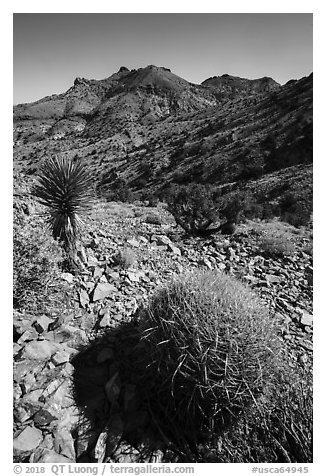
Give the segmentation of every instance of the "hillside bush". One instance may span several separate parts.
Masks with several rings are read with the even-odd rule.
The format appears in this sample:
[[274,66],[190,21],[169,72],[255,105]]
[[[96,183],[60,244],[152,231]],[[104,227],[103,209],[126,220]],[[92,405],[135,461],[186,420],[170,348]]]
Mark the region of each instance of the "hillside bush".
[[265,224],[258,239],[258,244],[261,249],[268,255],[275,257],[279,257],[290,256],[294,254],[296,250],[295,244],[293,242],[289,233],[283,230],[276,226],[275,222],[271,222]]
[[62,250],[58,243],[44,232],[44,228],[41,223],[34,223],[29,224],[16,212],[14,216],[13,235],[13,298],[14,308],[21,309],[30,309],[34,310],[40,306],[42,302],[46,305],[46,299],[49,291],[49,287],[55,283],[60,273],[60,263],[63,259]]
[[307,225],[311,221],[312,209],[312,203],[307,200],[301,200],[292,192],[287,192],[282,198],[279,205],[280,207],[280,219],[292,225],[297,227]]
[[269,387],[275,384],[276,369],[280,368],[280,343],[268,310],[249,289],[233,278],[217,272],[194,272],[176,278],[166,287],[156,293],[140,318],[143,345],[142,356],[144,401],[149,409],[159,433],[169,439],[183,452],[195,451],[199,443],[211,442],[233,425],[244,411],[254,405]]
[[105,197],[107,201],[118,201],[128,203],[134,202],[136,198],[134,193],[130,188],[126,181],[122,179],[117,179],[110,187],[105,193]]
[[171,186],[169,190],[166,193],[165,199],[168,205],[168,211],[174,216],[176,223],[182,227],[187,233],[194,234],[199,234],[208,229],[208,227],[214,223],[218,217],[218,206],[214,199],[214,191],[211,186],[193,183],[179,186],[177,185]]

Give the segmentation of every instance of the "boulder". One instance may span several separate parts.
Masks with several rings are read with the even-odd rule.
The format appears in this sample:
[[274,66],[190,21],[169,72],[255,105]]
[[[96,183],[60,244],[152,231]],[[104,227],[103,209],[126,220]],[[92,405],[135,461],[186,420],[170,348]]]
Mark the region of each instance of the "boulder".
[[34,427],[27,426],[19,435],[15,437],[13,442],[14,452],[26,452],[31,451],[40,445],[40,444],[43,439],[42,432],[38,429]]
[[57,346],[53,343],[47,340],[37,341],[28,342],[25,346],[23,352],[23,356],[25,359],[38,360],[49,360],[53,354],[57,351]]
[[115,292],[117,292],[117,288],[111,284],[109,283],[98,283],[95,288],[93,294],[92,301],[94,302],[100,300],[102,300],[111,295]]

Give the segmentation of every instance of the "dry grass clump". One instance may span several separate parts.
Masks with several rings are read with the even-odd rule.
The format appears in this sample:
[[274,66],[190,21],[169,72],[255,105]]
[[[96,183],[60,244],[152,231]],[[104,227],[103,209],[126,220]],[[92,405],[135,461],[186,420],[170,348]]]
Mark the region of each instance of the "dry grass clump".
[[13,295],[14,307],[18,309],[27,309],[34,310],[42,305],[46,306],[49,289],[57,280],[60,272],[59,265],[63,258],[62,250],[58,243],[50,236],[44,233],[44,223],[38,222],[34,219],[31,223],[27,223],[20,214],[15,214],[14,218],[13,235]]
[[254,463],[305,463],[312,462],[313,406],[312,375],[309,371],[287,368],[287,372],[280,372],[277,384],[271,388],[268,397],[257,401],[257,405],[250,411],[244,414],[236,424],[220,438],[218,444],[215,449],[206,452],[206,460],[211,462]]
[[119,264],[123,269],[127,269],[132,267],[132,266],[136,264],[137,259],[136,255],[132,249],[128,247],[124,247],[118,254],[116,258],[117,260],[117,264]]
[[196,271],[174,279],[166,288],[160,290],[153,298],[141,318],[141,326],[144,349],[143,358],[146,362],[146,401],[159,433],[184,451],[188,447],[192,451],[200,441],[207,441],[223,433],[247,407],[257,404],[257,399],[271,382],[279,361],[280,345],[268,311],[249,289],[231,277],[215,272],[200,272]]
[[290,225],[275,220],[270,222],[256,222],[251,225],[251,230],[257,237],[257,244],[266,254],[277,257],[280,257],[292,255],[296,252],[296,248],[295,243],[296,239],[293,232],[294,228]]

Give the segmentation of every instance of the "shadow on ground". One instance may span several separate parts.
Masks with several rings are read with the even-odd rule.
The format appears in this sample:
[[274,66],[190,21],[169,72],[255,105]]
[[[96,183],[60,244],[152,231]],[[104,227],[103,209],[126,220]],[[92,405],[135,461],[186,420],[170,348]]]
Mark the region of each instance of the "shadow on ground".
[[[134,323],[125,323],[114,329],[108,331],[79,352],[72,361],[74,368],[74,398],[83,415],[83,422],[76,430],[74,435],[77,457],[76,462],[156,462],[164,460],[162,450],[165,445],[158,437],[153,424],[152,418],[146,410],[139,385],[139,376],[133,371],[135,360],[142,351],[142,345],[140,331]],[[137,369],[141,369],[138,364]]]

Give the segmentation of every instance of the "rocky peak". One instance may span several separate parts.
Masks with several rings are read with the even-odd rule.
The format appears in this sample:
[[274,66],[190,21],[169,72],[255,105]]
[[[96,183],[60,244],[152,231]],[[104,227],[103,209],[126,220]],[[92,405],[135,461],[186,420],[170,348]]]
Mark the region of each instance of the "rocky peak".
[[131,71],[126,67],[125,66],[121,66],[118,72],[118,73],[129,72]]

